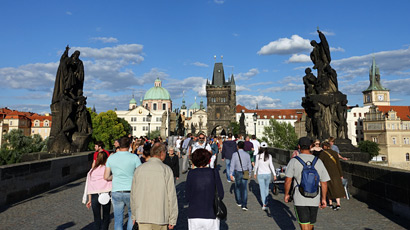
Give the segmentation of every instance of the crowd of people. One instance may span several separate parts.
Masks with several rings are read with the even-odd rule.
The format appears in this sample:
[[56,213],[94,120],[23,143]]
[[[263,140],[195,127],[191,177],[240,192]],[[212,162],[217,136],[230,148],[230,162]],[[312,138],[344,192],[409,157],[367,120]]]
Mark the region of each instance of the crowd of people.
[[[214,207],[215,198],[224,199],[224,191],[217,163],[218,155],[226,167],[226,178],[228,183],[234,183],[235,199],[237,204],[243,211],[247,211],[248,189],[248,183],[252,178],[257,179],[260,190],[260,198],[262,202],[262,210],[267,210],[270,182],[277,179],[276,171],[266,142],[260,143],[255,136],[234,136],[230,133],[225,137],[207,137],[203,132],[195,135],[189,133],[184,137],[179,137],[163,140],[159,137],[153,140],[144,137],[134,138],[130,135],[114,141],[114,148],[111,152],[104,149],[104,142],[96,141],[92,165],[87,177],[83,200],[87,207],[93,211],[95,229],[108,229],[110,221],[110,210],[112,205],[114,214],[114,229],[119,230],[124,228],[124,207],[128,214],[128,219],[125,225],[127,230],[136,229],[173,229],[177,223],[178,215],[178,204],[176,192],[176,185],[181,173],[187,173],[185,188],[185,199],[188,204],[187,216],[189,229],[220,229],[220,220],[216,215]],[[318,140],[313,142],[307,137],[299,139],[298,148],[287,166],[285,184],[285,202],[289,202],[293,198],[297,217],[302,229],[312,229],[316,219],[318,207],[330,206],[335,210],[340,210],[340,198],[345,196],[342,183],[342,173],[339,160],[341,156],[335,150],[334,140],[322,142]],[[313,163],[320,179],[321,193],[312,198],[308,198],[296,187],[302,187],[302,172],[305,168],[300,161]]]

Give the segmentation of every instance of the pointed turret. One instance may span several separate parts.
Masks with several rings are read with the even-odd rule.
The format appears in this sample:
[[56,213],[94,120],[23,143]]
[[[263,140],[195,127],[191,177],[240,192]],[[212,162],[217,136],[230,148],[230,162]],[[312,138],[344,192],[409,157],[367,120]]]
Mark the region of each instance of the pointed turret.
[[200,106],[200,110],[203,110],[204,108],[203,98],[201,96]]
[[221,86],[225,85],[225,78],[223,64],[221,63],[215,63],[214,68],[212,81],[212,85],[217,86]]
[[369,86],[364,92],[375,90],[389,90],[381,85],[380,78],[380,72],[379,68],[376,64],[375,57],[373,57],[372,64],[369,71],[369,76],[370,84]]

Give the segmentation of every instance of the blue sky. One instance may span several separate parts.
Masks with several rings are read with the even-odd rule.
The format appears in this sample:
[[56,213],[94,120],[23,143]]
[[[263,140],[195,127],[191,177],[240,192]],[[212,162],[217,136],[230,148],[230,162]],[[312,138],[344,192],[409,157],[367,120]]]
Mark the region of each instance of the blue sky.
[[43,113],[48,112],[59,59],[67,43],[71,46],[70,54],[78,48],[85,66],[85,78],[84,93],[88,98],[88,106],[95,106],[98,112],[116,108],[126,110],[133,93],[137,100],[153,85],[158,76],[171,94],[174,108],[181,106],[183,91],[189,107],[194,101],[194,97],[205,97],[205,81],[212,78],[213,64],[221,61],[222,54],[226,77],[235,74],[237,86],[237,102],[252,109],[257,102],[260,108],[300,108],[301,98],[305,95],[302,80],[305,67],[313,67],[308,57],[311,50],[309,40],[319,40],[316,31],[317,26],[324,32],[331,47],[332,67],[338,72],[339,90],[348,95],[349,105],[362,104],[362,93],[369,85],[369,70],[373,55],[380,69],[383,87],[390,88],[391,105],[409,105],[410,93],[410,35],[409,1],[295,1],[245,0],[87,1],[9,1],[5,0],[0,9],[1,34],[0,39],[1,60],[0,65],[0,107]]

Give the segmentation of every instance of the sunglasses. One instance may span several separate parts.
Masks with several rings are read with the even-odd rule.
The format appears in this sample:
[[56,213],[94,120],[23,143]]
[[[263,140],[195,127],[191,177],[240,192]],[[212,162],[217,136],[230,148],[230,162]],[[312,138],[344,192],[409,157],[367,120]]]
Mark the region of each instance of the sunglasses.
[[199,138],[200,140],[204,140],[206,138]]

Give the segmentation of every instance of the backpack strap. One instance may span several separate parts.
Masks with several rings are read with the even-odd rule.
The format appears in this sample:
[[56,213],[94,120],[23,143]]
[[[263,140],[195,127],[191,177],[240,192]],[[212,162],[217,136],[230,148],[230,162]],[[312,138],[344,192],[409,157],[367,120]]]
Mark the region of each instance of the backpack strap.
[[298,156],[293,157],[298,160],[302,165],[304,168],[306,165],[306,163]]
[[311,166],[312,164],[313,168],[318,160],[318,158],[316,155],[314,158],[314,161],[313,159]]

